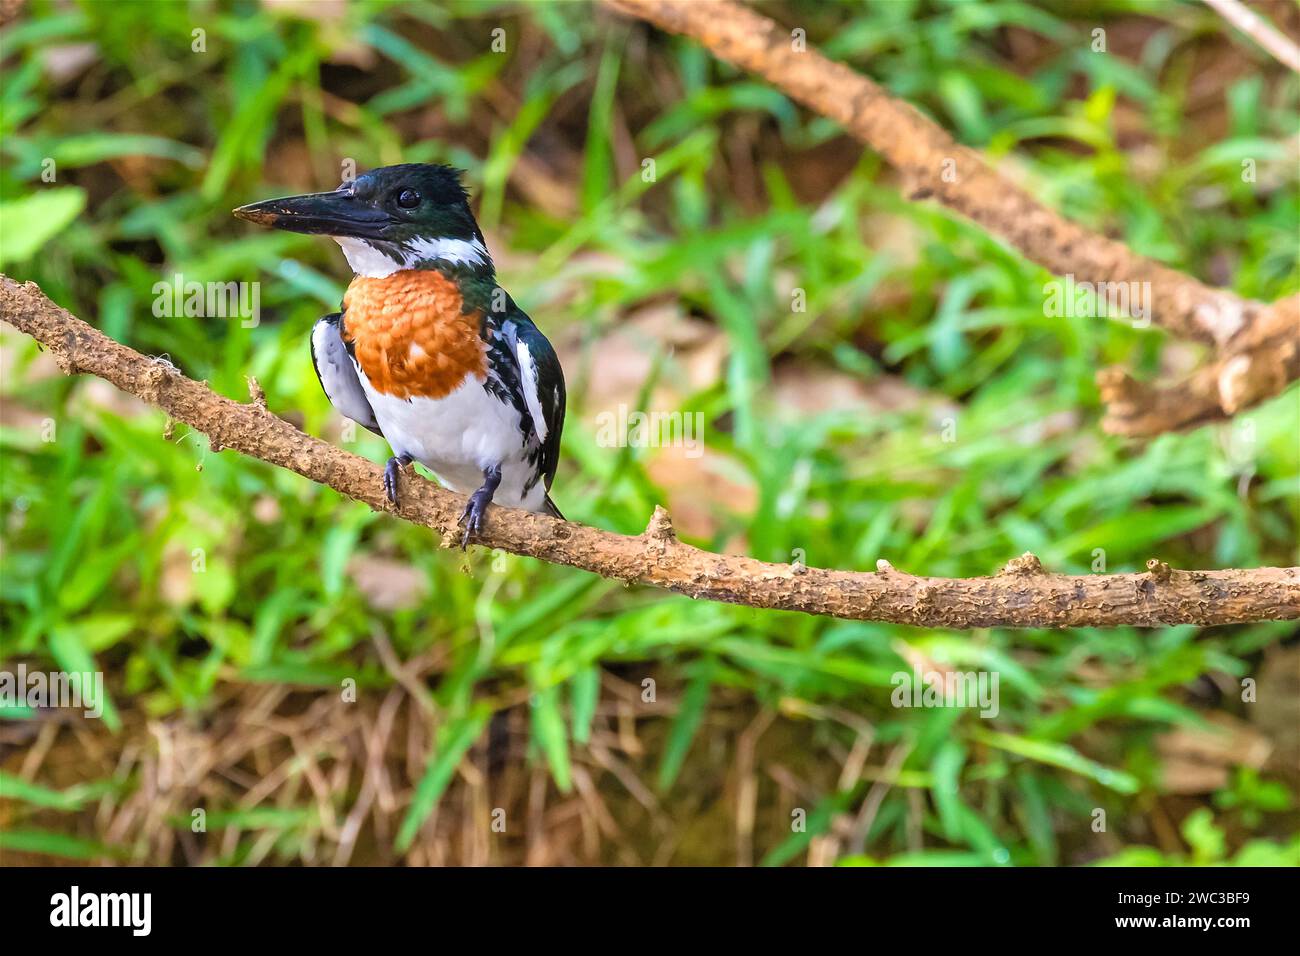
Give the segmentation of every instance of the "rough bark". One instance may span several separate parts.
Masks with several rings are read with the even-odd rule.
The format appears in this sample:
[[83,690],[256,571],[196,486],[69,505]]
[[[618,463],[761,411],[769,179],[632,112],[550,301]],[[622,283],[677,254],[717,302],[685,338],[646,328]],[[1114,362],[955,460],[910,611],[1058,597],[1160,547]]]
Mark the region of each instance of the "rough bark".
[[[493,506],[479,544],[585,570],[608,578],[656,586],[694,597],[751,606],[932,627],[1052,627],[1189,624],[1204,625],[1300,618],[1300,567],[1181,572],[1153,559],[1147,573],[1073,576],[1046,573],[1033,555],[1016,558],[994,576],[965,579],[918,577],[894,569],[882,559],[876,572],[850,572],[772,563],[703,551],[677,540],[668,513],[659,507],[642,535],[626,536],[544,516]],[[228,448],[291,470],[351,498],[439,532],[444,547],[458,540],[457,522],[466,499],[417,476],[404,475],[401,506],[394,509],[384,496],[380,466],[305,434],[268,410],[260,389],[250,382],[253,401],[240,403],[218,395],[162,360],[145,356],[109,338],[48,300],[34,283],[21,284],[0,275],[0,317],[47,347],[66,374],[95,374],[209,436],[213,451]]]
[[1149,437],[1167,431],[1184,429],[1219,420],[1281,393],[1289,384],[1300,377],[1300,294],[1278,301],[1264,311],[1232,346],[1179,382],[1161,387],[1136,381],[1121,367],[1102,368],[1096,377],[1100,393],[1107,410],[1101,426],[1109,433],[1133,437]]
[[1285,332],[1293,343],[1300,334],[1293,299],[1268,305],[1217,289],[1133,251],[1123,244],[1069,221],[989,166],[979,153],[957,143],[944,129],[864,76],[808,47],[798,49],[788,29],[730,0],[685,3],[678,0],[604,0],[611,8],[695,40],[721,59],[763,77],[793,99],[837,123],[896,167],[909,199],[933,199],[967,217],[1056,275],[1073,275],[1078,283],[1148,283],[1152,322],[1181,337],[1210,345],[1218,352],[1210,368],[1187,382],[1161,387],[1138,385],[1121,372],[1104,369],[1099,380],[1104,396],[1130,406],[1110,411],[1105,426],[1114,433],[1143,436],[1223,418],[1272,396],[1300,376],[1300,358],[1278,359],[1258,342]]

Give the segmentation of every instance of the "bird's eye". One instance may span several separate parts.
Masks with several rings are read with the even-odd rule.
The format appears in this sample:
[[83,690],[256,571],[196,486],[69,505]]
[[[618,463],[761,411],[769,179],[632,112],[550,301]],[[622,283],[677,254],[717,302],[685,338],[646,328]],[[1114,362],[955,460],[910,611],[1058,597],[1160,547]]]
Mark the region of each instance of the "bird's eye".
[[400,207],[408,209],[414,208],[420,204],[420,194],[415,190],[407,188],[402,190],[397,197],[397,203]]

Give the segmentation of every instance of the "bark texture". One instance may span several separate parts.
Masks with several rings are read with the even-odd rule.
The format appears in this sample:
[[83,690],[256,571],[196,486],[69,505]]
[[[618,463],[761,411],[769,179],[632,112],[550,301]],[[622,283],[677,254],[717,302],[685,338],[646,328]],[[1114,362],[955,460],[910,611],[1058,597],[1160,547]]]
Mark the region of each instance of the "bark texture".
[[[626,536],[544,516],[492,506],[478,544],[581,569],[609,578],[655,586],[699,598],[750,606],[931,627],[1057,627],[1189,624],[1206,625],[1300,618],[1300,567],[1181,572],[1153,559],[1146,573],[1074,576],[1046,573],[1032,554],[1013,560],[995,576],[965,579],[918,577],[896,570],[882,559],[875,572],[850,572],[772,563],[703,551],[677,540],[668,512],[658,507],[642,535]],[[260,389],[250,381],[251,402],[242,403],[220,396],[166,362],[139,353],[107,337],[47,299],[34,283],[20,284],[0,274],[0,317],[50,350],[64,373],[97,375],[209,436],[213,451],[229,448],[290,470],[352,498],[440,533],[444,547],[458,541],[457,522],[466,499],[412,474],[403,475],[401,507],[394,509],[384,496],[380,466],[312,437],[270,412]]]
[[1097,384],[1107,409],[1102,428],[1113,434],[1145,437],[1220,420],[1281,393],[1292,382],[1300,378],[1300,294],[1278,301],[1268,308],[1228,347],[1181,382],[1158,387],[1136,381],[1121,367],[1104,368],[1097,374]]

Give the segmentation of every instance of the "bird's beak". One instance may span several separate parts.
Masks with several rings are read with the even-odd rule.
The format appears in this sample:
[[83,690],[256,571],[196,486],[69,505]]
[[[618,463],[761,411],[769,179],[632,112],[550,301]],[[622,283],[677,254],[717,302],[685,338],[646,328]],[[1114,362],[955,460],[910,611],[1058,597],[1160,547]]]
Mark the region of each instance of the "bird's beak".
[[232,210],[236,217],[258,224],[278,229],[302,233],[367,238],[382,238],[380,229],[392,222],[388,214],[364,201],[355,198],[349,190],[341,189],[335,191],[272,199],[243,206]]

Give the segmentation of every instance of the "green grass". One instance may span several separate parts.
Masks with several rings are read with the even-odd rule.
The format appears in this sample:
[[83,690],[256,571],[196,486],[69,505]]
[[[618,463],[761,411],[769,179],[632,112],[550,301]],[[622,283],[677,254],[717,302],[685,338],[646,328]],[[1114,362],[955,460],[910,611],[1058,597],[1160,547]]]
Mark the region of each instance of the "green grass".
[[[1141,570],[1153,555],[1184,569],[1296,563],[1300,420],[1295,389],[1229,423],[1135,445],[1102,435],[1094,371],[1116,362],[1153,376],[1180,346],[1119,322],[1043,316],[1043,273],[967,222],[901,198],[887,168],[762,83],[718,64],[698,48],[571,5],[349,3],[341,21],[256,4],[30,3],[28,17],[5,33],[0,158],[3,267],[117,338],[239,398],[255,375],[273,409],[336,441],[339,427],[311,372],[306,332],[340,297],[348,275],[332,243],[247,229],[228,210],[266,195],[333,186],[344,162],[447,161],[465,167],[506,288],[564,351],[572,401],[554,497],[572,520],[637,534],[658,502],[695,498],[707,517],[694,544],[843,569],[872,568],[881,556],[909,573],[985,575],[1027,549],[1061,572]],[[1289,626],[948,633],[697,603],[513,556],[439,551],[424,530],[394,521],[267,464],[218,453],[182,426],[166,441],[163,416],[54,374],[31,343],[5,328],[5,401],[24,410],[3,427],[3,659],[107,671],[113,731],[124,713],[209,715],[230,686],[284,684],[334,693],[345,678],[378,695],[394,685],[370,643],[380,629],[404,660],[438,647],[447,657],[430,690],[437,742],[394,843],[407,849],[495,710],[529,700],[530,759],[565,793],[590,739],[602,667],[635,684],[650,673],[679,706],[643,776],[671,801],[721,699],[794,714],[843,710],[874,725],[873,768],[901,741],[911,749],[854,862],[1055,864],[1097,859],[1090,813],[1104,807],[1128,862],[1153,851],[1146,820],[1160,789],[1156,735],[1214,708],[1250,718],[1250,705],[1196,695],[1203,674],[1232,689],[1293,631]],[[1300,86],[1196,3],[897,3],[770,6],[767,11],[929,113],[964,142],[1016,167],[1041,199],[1175,267],[1266,301],[1300,290],[1294,143]],[[717,329],[725,356],[717,380],[694,385],[664,341],[648,346],[653,378],[622,399],[643,408],[659,384],[705,419],[708,457],[754,501],[661,487],[643,450],[598,447],[591,385],[627,317],[649,307],[677,309]],[[1001,714],[890,707],[891,674],[912,669],[903,653],[1002,675]],[[1187,837],[1190,856],[1217,861],[1204,826],[1270,847],[1296,823],[1292,790],[1267,800],[1239,782],[1197,800],[1216,818]],[[154,284],[178,273],[197,281],[260,281],[262,323],[153,315]],[[791,411],[775,383],[787,367],[868,385],[888,375],[917,394],[901,408]],[[389,612],[369,605],[348,565],[376,554],[414,568],[428,585],[424,601]],[[795,860],[838,814],[856,814],[869,785],[836,787],[837,766],[805,831],[758,847],[771,864]],[[90,779],[60,792],[2,777],[0,795],[28,809],[76,810],[108,784]],[[1212,95],[1192,92],[1197,37],[1240,64]],[[94,857],[95,843],[33,829],[5,835],[10,848]],[[306,835],[321,823],[306,812],[241,821],[240,861],[260,831]],[[69,80],[48,74],[51,49],[94,41],[95,62]],[[569,209],[548,208],[519,172],[527,155],[561,185]],[[853,744],[850,728],[817,717],[820,754]],[[367,433],[345,447],[381,462],[387,448]],[[1110,28],[1112,54],[1088,51],[1094,25]],[[923,853],[908,843],[919,789]],[[1036,52],[1007,54],[1011,27]],[[1135,21],[1146,44],[1117,50]],[[506,29],[507,53],[489,51],[493,28]],[[1242,159],[1256,161],[1257,182],[1242,182]]]

